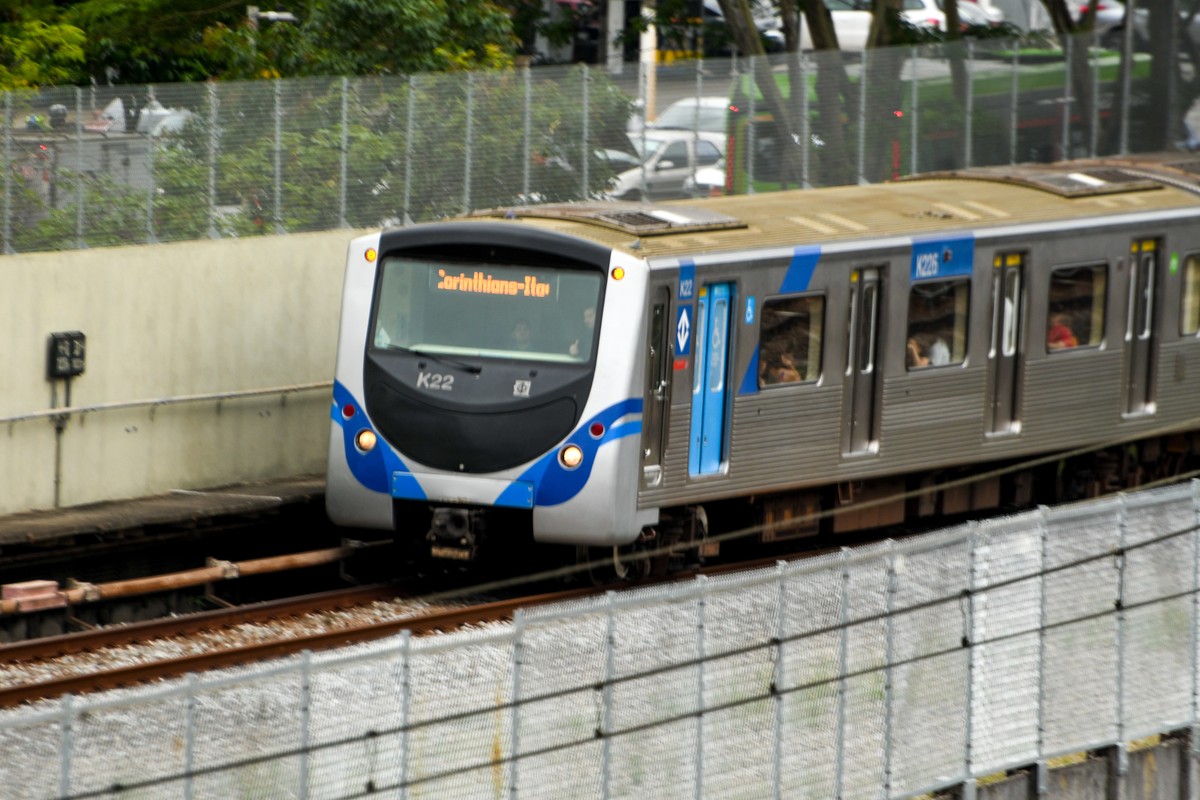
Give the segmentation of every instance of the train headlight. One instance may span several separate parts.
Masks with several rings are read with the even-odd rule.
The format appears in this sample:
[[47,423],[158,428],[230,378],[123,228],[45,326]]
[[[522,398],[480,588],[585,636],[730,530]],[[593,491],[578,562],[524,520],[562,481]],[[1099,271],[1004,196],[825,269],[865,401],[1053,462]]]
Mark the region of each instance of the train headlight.
[[364,453],[368,453],[372,451],[376,445],[377,441],[377,435],[371,430],[367,429],[363,429],[356,434],[355,439],[355,443],[358,449]]
[[562,466],[568,469],[573,469],[579,466],[583,459],[583,453],[580,447],[573,444],[569,444],[561,449],[559,455],[559,460]]

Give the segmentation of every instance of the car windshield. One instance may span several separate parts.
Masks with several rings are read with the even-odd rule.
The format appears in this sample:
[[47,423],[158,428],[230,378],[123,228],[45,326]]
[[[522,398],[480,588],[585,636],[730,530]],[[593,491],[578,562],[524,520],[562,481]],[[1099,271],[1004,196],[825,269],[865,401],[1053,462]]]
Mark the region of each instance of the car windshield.
[[601,282],[600,272],[545,266],[529,266],[430,259],[392,257],[384,259],[371,341],[375,349],[402,349],[429,356],[518,358],[539,361],[577,362],[590,360]]
[[655,128],[681,129],[721,133],[726,130],[726,106],[700,106],[698,110],[694,101],[677,103],[668,107],[652,124]]

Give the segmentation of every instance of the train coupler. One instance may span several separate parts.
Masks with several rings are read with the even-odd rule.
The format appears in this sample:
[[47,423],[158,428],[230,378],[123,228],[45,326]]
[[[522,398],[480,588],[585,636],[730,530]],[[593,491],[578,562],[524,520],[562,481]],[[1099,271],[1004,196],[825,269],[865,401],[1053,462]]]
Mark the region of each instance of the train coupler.
[[456,508],[435,508],[432,512],[429,531],[425,535],[430,544],[430,555],[434,558],[461,561],[474,561],[481,537],[483,526],[477,512]]

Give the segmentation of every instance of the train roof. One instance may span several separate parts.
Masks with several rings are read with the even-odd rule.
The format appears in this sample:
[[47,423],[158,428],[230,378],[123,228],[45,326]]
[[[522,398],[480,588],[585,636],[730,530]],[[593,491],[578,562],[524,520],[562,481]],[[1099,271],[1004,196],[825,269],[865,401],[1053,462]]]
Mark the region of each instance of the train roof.
[[1144,156],[977,168],[925,174],[886,183],[708,198],[659,204],[622,202],[569,203],[512,207],[476,212],[462,219],[488,218],[514,220],[586,239],[645,258],[695,256],[702,253],[894,236],[926,235],[986,227],[1091,218],[1116,214],[1195,208],[1200,213],[1200,157],[1178,152]]

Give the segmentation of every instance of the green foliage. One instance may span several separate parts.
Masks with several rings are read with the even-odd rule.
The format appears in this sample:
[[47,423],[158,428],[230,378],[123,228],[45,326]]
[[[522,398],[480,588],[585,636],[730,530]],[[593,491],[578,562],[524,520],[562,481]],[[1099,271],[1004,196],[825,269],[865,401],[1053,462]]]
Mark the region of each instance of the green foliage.
[[10,24],[0,24],[0,90],[6,90],[60,83],[75,77],[84,61],[84,31],[70,25],[50,23],[37,19]]

